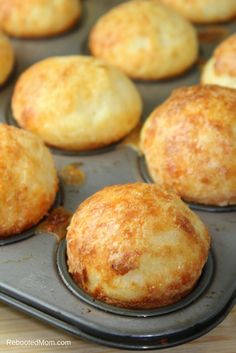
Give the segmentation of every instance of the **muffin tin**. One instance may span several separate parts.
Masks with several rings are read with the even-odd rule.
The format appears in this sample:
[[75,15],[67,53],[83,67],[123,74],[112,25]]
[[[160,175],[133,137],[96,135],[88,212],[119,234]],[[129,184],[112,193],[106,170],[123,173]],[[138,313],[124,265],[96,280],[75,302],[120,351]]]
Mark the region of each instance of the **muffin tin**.
[[[52,234],[37,231],[37,226],[22,234],[0,241],[0,261],[1,267],[0,290],[0,300],[68,332],[82,338],[106,345],[124,349],[145,350],[174,346],[199,337],[217,325],[227,314],[234,304],[236,297],[236,259],[235,255],[236,241],[236,207],[219,208],[191,205],[207,226],[212,236],[212,245],[210,254],[202,275],[193,292],[177,304],[154,310],[129,310],[113,307],[92,299],[76,286],[67,271],[66,263],[65,240],[60,241]],[[72,213],[84,199],[106,185],[139,181],[152,182],[147,172],[144,160],[135,150],[124,144],[120,143],[101,150],[85,153],[76,153],[51,149],[59,173],[66,166],[76,162],[85,174],[85,180],[81,185],[70,185],[62,181],[57,201],[53,207],[60,205]],[[47,57],[56,55],[87,54],[87,40],[89,31],[95,20],[110,8],[122,2],[114,0],[85,0],[83,4],[83,15],[79,25],[70,32],[56,38],[35,40],[12,39],[17,59],[15,70],[8,82],[0,91],[0,121],[4,123],[15,124],[10,109],[10,101],[15,81],[21,72],[35,62]],[[180,77],[159,82],[135,82],[144,102],[143,120],[160,103],[167,98],[174,88],[199,82],[200,64],[196,66]],[[198,27],[202,39],[200,53],[201,61],[206,60],[211,54],[214,47],[218,44],[217,40],[207,42],[210,33],[229,34],[236,31],[236,21],[231,23],[212,27]]]

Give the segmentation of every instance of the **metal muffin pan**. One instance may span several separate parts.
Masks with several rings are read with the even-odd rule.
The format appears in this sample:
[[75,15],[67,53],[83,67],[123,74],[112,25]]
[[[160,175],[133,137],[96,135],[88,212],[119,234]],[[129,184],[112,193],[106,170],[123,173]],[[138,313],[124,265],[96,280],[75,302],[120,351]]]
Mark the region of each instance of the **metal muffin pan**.
[[[54,235],[46,233],[36,234],[35,227],[24,233],[0,242],[0,263],[1,267],[0,290],[0,300],[21,310],[79,337],[109,346],[126,349],[143,350],[169,347],[189,341],[203,335],[223,320],[236,301],[236,213],[234,207],[221,209],[207,209],[203,207],[196,211],[208,228],[212,236],[212,244],[210,256],[199,281],[192,293],[177,304],[162,309],[152,310],[127,310],[113,307],[94,300],[77,288],[67,271],[66,264],[65,241],[58,242]],[[61,182],[59,202],[66,210],[74,212],[80,203],[89,196],[106,185],[139,181],[151,182],[144,162],[136,152],[126,145],[116,144],[105,149],[86,153],[74,153],[51,149],[58,170],[72,163],[79,163],[86,176],[84,183],[80,185],[69,185]],[[0,122],[14,124],[10,109],[10,101],[15,82],[20,73],[32,64],[47,57],[56,55],[87,54],[87,40],[89,31],[95,20],[110,8],[122,2],[115,0],[85,0],[83,4],[83,16],[80,24],[70,32],[56,38],[35,40],[12,39],[17,59],[15,70],[8,82],[0,91]],[[199,82],[200,68],[196,65],[183,75],[174,79],[156,82],[135,82],[142,96],[144,103],[143,120],[159,104],[166,99],[174,88]],[[202,60],[207,59],[218,42],[201,43],[200,54]],[[236,22],[217,26],[219,32],[229,34],[236,31]],[[206,31],[208,27],[199,27],[199,31]]]

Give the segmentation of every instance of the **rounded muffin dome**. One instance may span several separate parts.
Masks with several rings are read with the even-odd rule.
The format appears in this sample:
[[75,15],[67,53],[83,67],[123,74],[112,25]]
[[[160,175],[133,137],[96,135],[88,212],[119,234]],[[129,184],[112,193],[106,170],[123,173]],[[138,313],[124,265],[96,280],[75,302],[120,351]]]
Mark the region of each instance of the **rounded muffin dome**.
[[225,21],[230,19],[236,16],[236,0],[191,0],[193,1],[187,0],[160,0],[165,4],[169,6],[191,21],[197,23],[215,23]]
[[135,127],[140,118],[142,107],[140,95],[134,85],[122,72],[99,59],[83,56],[69,56],[65,57],[52,57],[33,65],[20,76],[15,87],[12,102],[13,114],[20,126],[33,132],[38,135],[48,144],[59,148],[71,150],[89,150],[108,145],[121,139]]
[[72,27],[76,23],[80,16],[81,12],[81,5],[80,0],[5,0],[0,0],[0,28],[10,35],[18,37],[25,37],[29,38],[38,37],[46,37],[56,35],[66,31]]
[[202,75],[201,80],[203,84],[215,84],[227,87],[236,88],[236,34],[229,37],[218,46],[214,52],[213,56],[209,59],[204,68]]
[[131,184],[109,186],[94,194],[82,203],[73,216],[67,234],[67,250],[69,271],[74,279],[81,288],[96,299],[115,305],[128,308],[140,308],[138,309],[161,307],[175,302],[187,294],[192,289],[199,277],[208,255],[210,239],[206,228],[197,216],[174,194],[168,193],[155,184],[135,183]]
[[198,52],[198,45],[196,32],[192,25],[179,15],[155,0],[133,0],[120,5],[114,8],[100,18],[92,29],[89,40],[89,46],[93,55],[104,59],[108,62],[115,65],[125,72],[130,77],[142,79],[159,79],[177,75],[188,69],[194,63],[197,58]]
[[1,32],[0,33],[0,85],[2,85],[7,79],[12,71],[14,64],[14,54],[13,49],[10,42],[6,36]]
[[51,156],[48,150],[40,139],[31,133],[20,129],[2,124],[0,124],[0,220],[0,237],[5,237],[22,232],[40,221],[54,202],[58,186],[58,182],[56,170]]
[[149,171],[154,181],[162,186],[175,192],[189,202],[223,206],[236,203],[236,91],[232,89],[210,85],[203,86],[197,85],[190,87],[183,87],[175,90],[167,101],[155,109],[146,122],[141,132],[141,147],[145,155]]

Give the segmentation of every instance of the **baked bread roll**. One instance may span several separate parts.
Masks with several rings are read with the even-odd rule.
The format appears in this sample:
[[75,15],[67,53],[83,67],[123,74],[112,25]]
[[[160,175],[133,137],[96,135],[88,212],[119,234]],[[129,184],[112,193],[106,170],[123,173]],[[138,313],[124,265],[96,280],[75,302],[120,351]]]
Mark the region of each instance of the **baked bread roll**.
[[81,12],[81,5],[80,0],[0,0],[0,28],[10,35],[17,37],[24,37],[28,38],[45,37],[53,36],[64,32],[71,28],[79,19]]
[[108,145],[121,139],[133,129],[140,119],[142,107],[140,95],[132,82],[121,72],[117,69],[96,58],[83,56],[66,56],[62,57],[52,57],[35,64],[24,72],[19,78],[15,87],[12,102],[13,115],[21,127],[30,130],[41,137],[48,144],[62,149],[82,151],[94,149]]
[[168,100],[154,110],[143,127],[141,135],[141,147],[145,155],[148,168],[153,180],[167,189],[175,192],[187,201],[201,204],[222,206],[236,203],[236,90],[212,85],[201,86],[197,85],[190,87],[183,87],[174,91]]
[[129,77],[147,80],[160,79],[173,76],[178,75],[185,71],[194,63],[197,58],[198,52],[198,45],[196,32],[193,26],[175,12],[155,0],[133,0],[122,4],[114,8],[100,18],[94,26],[90,34],[89,41],[89,48],[94,56],[104,59],[108,62],[115,65],[125,72]]
[[195,23],[214,23],[226,21],[232,19],[236,14],[236,0],[192,0],[194,1],[186,0],[161,0],[161,2],[167,5],[178,12],[189,20]]
[[48,150],[40,139],[31,133],[8,125],[0,124],[0,220],[0,237],[5,237],[22,232],[39,222],[45,215],[53,203],[55,198],[58,187],[58,182],[56,170],[51,156]]
[[6,82],[6,81],[11,73],[14,65],[14,54],[12,46],[10,42],[6,36],[1,32],[0,33],[0,85],[1,85]]
[[201,80],[203,84],[215,84],[232,88],[236,88],[236,34],[229,37],[218,46],[214,52],[212,57],[208,61],[204,67],[202,74]]
[[207,258],[210,240],[206,228],[197,216],[175,194],[167,193],[155,184],[135,183],[134,184],[118,185],[109,186],[94,194],[81,204],[72,218],[67,235],[67,251],[69,272],[80,287],[94,298],[120,307],[141,309],[161,307],[176,302],[192,290],[201,273]]

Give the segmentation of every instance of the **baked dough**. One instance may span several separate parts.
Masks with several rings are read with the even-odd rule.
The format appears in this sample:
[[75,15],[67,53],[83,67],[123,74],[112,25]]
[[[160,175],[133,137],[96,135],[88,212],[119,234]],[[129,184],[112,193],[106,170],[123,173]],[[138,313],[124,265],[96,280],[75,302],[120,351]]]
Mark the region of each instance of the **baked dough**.
[[197,58],[198,52],[198,45],[196,32],[193,26],[175,12],[155,0],[133,0],[122,4],[114,8],[100,18],[92,29],[89,39],[89,48],[94,56],[102,58],[118,67],[131,77],[147,80],[160,79],[180,74],[185,71],[194,63]]
[[121,72],[117,69],[96,58],[83,56],[65,56],[48,58],[32,66],[21,75],[16,85],[13,96],[12,105],[14,117],[21,126],[37,134],[48,144],[59,148],[71,150],[89,150],[108,145],[121,139],[133,129],[138,122],[141,114],[142,106],[140,95],[132,82]]
[[174,91],[168,100],[154,110],[143,127],[141,135],[141,147],[145,155],[149,171],[154,181],[162,186],[179,194],[183,199],[196,203],[216,205],[222,206],[236,203],[236,90],[212,85],[201,86],[197,85],[190,87],[183,87]]
[[227,87],[236,88],[236,34],[234,34],[221,43],[215,50],[213,55],[208,61],[204,67],[201,80],[203,84],[215,84]]
[[0,0],[0,28],[10,35],[18,37],[24,37],[28,38],[53,36],[64,32],[71,28],[79,19],[81,12],[81,5],[80,0]]
[[81,288],[96,299],[115,305],[128,308],[136,308],[140,309],[161,307],[175,302],[190,292],[200,275],[207,258],[210,240],[206,228],[197,216],[176,195],[168,193],[155,184],[136,183],[130,184],[109,186],[96,193],[81,204],[73,216],[67,235],[67,250],[69,271],[74,279]]
[[0,124],[0,220],[0,237],[6,237],[24,231],[40,221],[54,202],[58,186],[57,173],[51,156],[48,150],[40,139],[31,133],[8,125]]
[[0,33],[0,85],[2,85],[7,79],[12,71],[14,64],[14,54],[12,46],[10,42],[6,36],[1,32]]
[[191,21],[195,23],[214,23],[221,22],[229,20],[235,16],[236,16],[236,0],[158,0],[172,8]]

